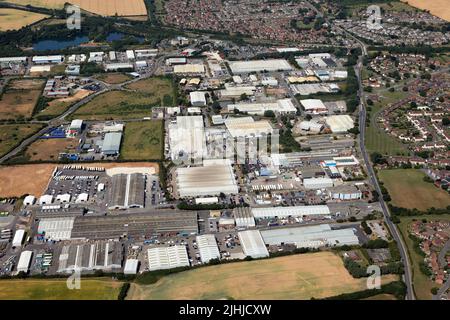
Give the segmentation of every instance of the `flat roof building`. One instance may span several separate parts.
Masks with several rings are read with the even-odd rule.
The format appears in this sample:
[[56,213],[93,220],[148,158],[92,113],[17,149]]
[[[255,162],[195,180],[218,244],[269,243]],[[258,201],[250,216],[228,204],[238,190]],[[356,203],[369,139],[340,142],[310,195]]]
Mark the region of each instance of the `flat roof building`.
[[204,131],[203,116],[177,116],[176,123],[170,123],[168,127],[169,131],[169,137],[170,155],[172,160],[179,159],[202,159],[206,150],[206,144]]
[[252,213],[251,209],[248,207],[238,207],[233,210],[234,220],[235,218],[236,227],[240,228],[245,227],[243,228],[255,227],[255,220]]
[[330,128],[333,133],[344,133],[353,128],[354,126],[354,122],[352,118],[348,115],[335,115],[327,117],[326,122],[326,123]]
[[306,113],[313,114],[324,114],[328,113],[328,110],[322,101],[318,99],[306,99],[304,100],[300,100],[301,105],[302,105],[306,112]]
[[119,154],[122,137],[122,132],[109,132],[105,134],[104,139],[102,145],[102,152],[104,155],[111,156],[116,156]]
[[33,254],[33,252],[28,250],[26,251],[22,251],[22,252],[19,259],[17,267],[17,272],[21,272],[28,273],[32,258]]
[[61,55],[53,55],[51,56],[33,56],[32,61],[33,63],[38,64],[46,64],[61,63],[63,60],[64,62],[64,57]]
[[144,174],[138,173],[132,173],[130,174],[117,174],[112,176],[112,179],[110,191],[110,200],[109,209],[119,209],[140,208],[144,208],[145,204],[145,190],[146,178]]
[[207,234],[205,235],[198,236],[197,235],[196,240],[199,250],[199,252],[202,263],[208,263],[210,260],[215,259],[220,259],[220,254],[216,239],[214,235],[212,234]]
[[299,248],[316,248],[326,246],[359,245],[359,240],[352,228],[348,228],[332,230],[330,225],[326,224],[322,224],[318,225],[289,228],[281,228],[261,231],[264,242],[268,245],[295,244]]
[[205,73],[205,66],[202,64],[180,64],[174,66],[174,73],[177,74],[201,74]]
[[63,240],[67,240],[71,239],[71,233],[73,228],[75,217],[60,217],[58,218],[44,218],[39,221],[38,229],[38,233],[45,234],[46,239],[58,241]]
[[277,114],[296,113],[297,110],[293,103],[291,99],[287,98],[288,99],[282,99],[277,101],[256,103],[243,103],[229,104],[227,107],[229,112],[233,112],[235,109],[241,112],[246,112],[251,115],[264,115],[265,112],[270,110]]
[[25,230],[23,229],[17,229],[15,233],[12,242],[12,246],[15,247],[20,247],[22,244],[24,240],[25,234]]
[[268,120],[262,120],[256,121],[251,117],[243,117],[239,118],[229,118],[225,120],[225,125],[229,133],[233,138],[242,137],[259,137],[273,133],[273,129]]
[[261,258],[268,257],[269,255],[268,251],[259,230],[248,230],[244,231],[238,232],[238,236],[245,256],[249,256],[253,258]]
[[307,178],[303,180],[304,187],[307,189],[317,189],[328,188],[333,187],[334,184],[332,179],[328,178],[316,178],[312,177],[314,178]]
[[287,60],[283,59],[269,59],[265,60],[261,60],[239,61],[228,61],[231,70],[233,74],[248,73],[254,72],[273,71],[289,71],[293,70],[292,66],[288,62]]
[[188,197],[211,196],[217,196],[221,193],[228,194],[237,194],[239,190],[236,181],[231,164],[224,161],[223,163],[210,163],[204,162],[204,165],[199,167],[179,168],[176,169],[177,190],[181,198]]
[[137,274],[139,267],[139,260],[137,259],[127,259],[125,263],[124,270],[124,274],[127,275],[133,275]]
[[329,207],[326,205],[309,205],[307,206],[302,206],[280,207],[269,207],[251,208],[252,214],[256,219],[264,219],[278,217],[278,218],[295,217],[309,216],[318,215],[330,215],[331,213]]
[[190,93],[190,101],[192,106],[206,106],[207,103],[206,98],[206,92],[199,91],[195,91]]
[[169,247],[162,247],[150,248],[147,252],[149,269],[150,271],[166,269],[170,269],[180,267],[185,267],[190,266],[189,260],[186,247],[181,245],[177,245]]

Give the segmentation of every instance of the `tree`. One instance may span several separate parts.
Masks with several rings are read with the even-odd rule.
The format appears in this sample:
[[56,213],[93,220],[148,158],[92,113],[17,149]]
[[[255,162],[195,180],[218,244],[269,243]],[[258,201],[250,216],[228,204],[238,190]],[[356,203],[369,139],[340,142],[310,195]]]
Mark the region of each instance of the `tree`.
[[450,118],[448,117],[444,117],[442,120],[442,125],[446,126],[450,125]]
[[246,93],[242,93],[240,97],[240,100],[243,101],[248,100],[248,97]]
[[275,118],[275,113],[271,110],[266,110],[264,113],[264,117],[273,118]]

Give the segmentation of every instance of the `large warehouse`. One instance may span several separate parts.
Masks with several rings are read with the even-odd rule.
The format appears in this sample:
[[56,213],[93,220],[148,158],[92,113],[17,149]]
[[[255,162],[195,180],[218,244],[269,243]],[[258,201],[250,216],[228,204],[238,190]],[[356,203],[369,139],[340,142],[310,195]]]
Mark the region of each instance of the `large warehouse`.
[[291,216],[292,217],[297,217],[319,215],[330,215],[330,208],[326,205],[311,205],[309,206],[303,206],[281,207],[272,207],[256,208],[252,208],[252,213],[255,218],[258,219],[275,218],[273,217],[283,218]]
[[270,110],[278,114],[285,114],[289,113],[296,114],[297,110],[293,103],[291,99],[283,99],[276,101],[272,102],[252,103],[243,103],[231,104],[227,106],[229,112],[234,112],[235,109],[241,112],[246,112],[251,115],[264,115],[265,112]]
[[181,198],[188,197],[213,196],[217,196],[221,193],[228,194],[238,194],[238,188],[232,167],[229,160],[225,159],[222,161],[206,161],[205,159],[203,166],[199,167],[179,168],[176,169],[176,177],[178,194]]
[[324,114],[328,113],[328,109],[327,108],[321,100],[317,99],[306,99],[304,100],[300,100],[301,105],[302,105],[305,110],[306,113],[311,114]]
[[310,189],[312,190],[317,189],[328,188],[333,187],[334,184],[332,179],[328,178],[306,178],[308,179],[304,179],[303,182],[305,189]]
[[206,106],[207,103],[206,98],[206,92],[202,91],[195,91],[190,93],[190,101],[192,106],[197,106],[201,107],[202,106]]
[[288,62],[287,60],[283,59],[269,59],[265,60],[261,60],[239,61],[230,61],[228,62],[232,72],[235,74],[248,73],[255,72],[272,71],[289,71],[293,70],[292,66]]
[[59,257],[59,261],[58,272],[70,273],[75,270],[86,271],[100,270],[109,271],[121,268],[124,252],[123,244],[117,241],[97,241],[92,243],[70,244],[63,247]]
[[161,247],[151,248],[147,250],[149,270],[151,271],[165,269],[170,269],[179,267],[190,266],[189,260],[186,247],[182,245],[177,245],[169,247]]
[[259,258],[268,257],[269,255],[268,251],[259,230],[248,230],[246,231],[238,232],[238,236],[245,256],[249,256],[253,258]]
[[119,215],[97,216],[76,216],[71,235],[71,239],[116,239],[125,236],[132,237],[139,237],[143,235],[152,236],[181,233],[194,234],[198,233],[198,221],[197,212],[193,211],[175,211],[168,212],[161,211],[159,212],[150,212],[134,214],[122,213]]
[[74,223],[75,217],[60,217],[58,218],[44,218],[40,220],[38,228],[38,233],[45,234],[46,239],[54,240],[58,241],[71,239],[71,235]]
[[269,121],[265,120],[256,121],[251,117],[242,117],[240,118],[229,118],[225,120],[225,125],[228,131],[233,138],[242,137],[260,137],[265,134],[265,135],[273,133],[273,129]]
[[329,224],[323,224],[311,226],[290,228],[266,230],[261,231],[261,233],[265,243],[269,245],[294,244],[299,248],[303,247],[314,248],[325,246],[359,245],[359,240],[352,228],[348,228],[332,230]]
[[102,145],[102,153],[107,156],[115,156],[119,154],[122,136],[122,132],[108,132],[107,134],[106,132]]
[[174,68],[174,73],[177,74],[201,74],[205,73],[205,66],[202,64],[182,64],[180,65],[175,65]]
[[204,131],[203,116],[177,116],[176,123],[170,123],[168,128],[169,132],[169,139],[170,155],[172,160],[181,159],[202,159],[204,154],[206,151],[206,145]]
[[326,123],[330,128],[333,133],[346,133],[346,132],[354,127],[354,122],[352,118],[348,115],[335,115],[327,117],[326,122]]
[[236,227],[240,228],[243,227],[247,228],[248,227],[255,227],[255,220],[249,207],[238,207],[233,210],[233,211]]
[[216,239],[214,235],[212,234],[206,234],[204,235],[198,236],[196,237],[196,241],[198,245],[200,257],[202,263],[208,263],[210,260],[215,259],[220,259],[220,254]]
[[115,209],[142,208],[144,208],[145,204],[145,192],[146,176],[137,172],[132,174],[117,174],[112,177],[111,186],[109,196],[110,202],[108,208],[112,210]]

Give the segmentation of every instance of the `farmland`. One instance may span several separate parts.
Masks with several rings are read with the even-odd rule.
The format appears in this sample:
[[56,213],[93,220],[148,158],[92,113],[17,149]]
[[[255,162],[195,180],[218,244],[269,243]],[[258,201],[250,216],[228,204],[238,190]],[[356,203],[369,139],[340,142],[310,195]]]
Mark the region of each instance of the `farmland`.
[[[49,164],[31,164],[7,166],[0,166],[0,181],[2,182],[0,185],[0,197],[20,197],[26,194],[31,194],[37,196],[44,194],[47,185],[53,171],[57,165],[48,163]],[[155,168],[156,174],[159,170],[158,164],[149,162],[125,162],[123,163],[98,163],[92,164],[88,163],[82,164],[88,166],[101,166],[106,168],[125,167],[148,167]],[[30,180],[30,175],[34,178]]]
[[39,124],[9,124],[7,125],[0,125],[0,156],[2,156],[8,152],[16,146],[19,145],[22,140],[36,132],[43,127]]
[[31,12],[13,9],[1,8],[0,11],[0,31],[17,30],[23,27],[34,23],[48,17],[47,15]]
[[33,111],[40,96],[43,83],[43,80],[31,79],[33,80],[20,80],[12,81],[7,87],[0,100],[0,120],[18,120],[32,117]]
[[130,122],[125,125],[124,139],[121,150],[121,158],[129,160],[146,160],[150,159],[155,160],[159,160],[162,158],[163,138],[163,121],[146,121],[144,122]]
[[[132,284],[128,297],[130,299],[264,299],[299,299],[322,298],[355,291],[364,290],[366,286],[366,279],[353,279],[343,265],[342,259],[330,251],[310,254],[296,255],[264,260],[233,263],[206,267],[183,272],[167,276],[152,285],[142,285]],[[395,281],[396,277],[391,276],[385,276],[383,282]]]
[[116,0],[48,0],[8,0],[8,2],[23,5],[32,5],[36,7],[43,7],[53,9],[59,9],[63,8],[65,3],[68,2],[72,4],[77,5],[84,10],[93,13],[105,16],[113,16],[117,14],[119,16],[138,16],[147,15],[147,11],[143,0],[128,0],[126,1]]
[[423,181],[424,173],[416,169],[396,169],[392,170],[382,170],[379,172],[379,176],[384,185],[387,189],[392,199],[392,205],[412,209],[416,208],[423,211],[431,207],[440,208],[444,208],[450,205],[450,196],[446,191],[437,188],[431,183]]
[[448,1],[449,0],[432,0],[434,1],[426,0],[402,0],[400,1],[406,2],[410,5],[424,10],[429,10],[432,14],[444,19],[448,21],[450,21],[450,7]]
[[[408,250],[409,256],[411,260],[414,292],[415,292],[417,299],[424,300],[426,299],[429,300],[432,298],[431,289],[437,285],[420,271],[420,262],[423,262],[423,257],[417,253],[414,249],[414,245],[413,241],[409,238],[409,234],[408,227],[414,219],[420,219],[425,217],[418,216],[416,217],[401,217],[401,221],[398,226]],[[426,218],[428,220],[450,220],[450,215],[427,215]]]
[[91,101],[81,107],[73,114],[72,118],[79,118],[87,120],[96,120],[137,119],[151,116],[151,108],[154,106],[159,106],[163,105],[168,106],[172,105],[174,98],[172,82],[168,79],[162,78],[148,78],[134,83],[126,87],[127,91],[110,91],[96,97]]
[[25,280],[0,280],[0,300],[116,300],[122,284],[122,282],[117,281],[113,281],[109,279],[81,279],[81,288],[78,290],[70,290],[67,288],[66,279],[27,279]]

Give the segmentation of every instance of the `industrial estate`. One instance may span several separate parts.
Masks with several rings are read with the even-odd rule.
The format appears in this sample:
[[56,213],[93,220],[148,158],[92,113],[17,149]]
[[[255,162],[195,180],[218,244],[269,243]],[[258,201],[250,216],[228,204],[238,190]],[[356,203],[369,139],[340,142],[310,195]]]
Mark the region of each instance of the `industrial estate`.
[[[66,29],[67,1],[0,1],[0,299],[294,299],[449,300],[450,294],[450,22],[400,1],[332,0],[273,1],[266,0],[216,1],[155,0],[120,2],[75,1],[81,8],[81,30]],[[81,289],[71,290],[65,280],[75,274],[81,277]],[[367,287],[374,270],[379,270],[380,287]],[[3,15],[22,14],[26,18],[3,21]]]

